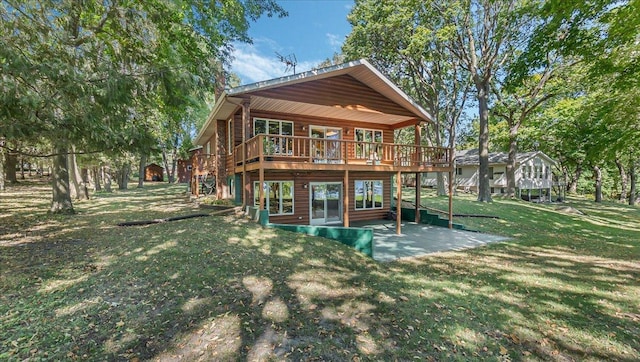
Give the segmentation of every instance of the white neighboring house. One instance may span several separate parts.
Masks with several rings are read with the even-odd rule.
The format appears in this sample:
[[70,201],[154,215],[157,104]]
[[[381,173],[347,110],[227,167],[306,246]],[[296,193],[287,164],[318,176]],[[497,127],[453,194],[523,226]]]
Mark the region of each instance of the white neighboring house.
[[[519,197],[531,200],[533,195],[540,201],[549,201],[553,184],[552,167],[556,165],[556,161],[540,151],[516,153],[516,169],[515,173],[516,185],[516,192]],[[467,192],[478,192],[478,180],[479,158],[477,149],[456,151],[455,162],[456,167],[454,184],[457,189]],[[508,154],[504,152],[489,153],[489,173],[491,193],[496,194],[506,193],[507,184],[506,173]],[[436,186],[435,172],[423,175],[423,186]]]

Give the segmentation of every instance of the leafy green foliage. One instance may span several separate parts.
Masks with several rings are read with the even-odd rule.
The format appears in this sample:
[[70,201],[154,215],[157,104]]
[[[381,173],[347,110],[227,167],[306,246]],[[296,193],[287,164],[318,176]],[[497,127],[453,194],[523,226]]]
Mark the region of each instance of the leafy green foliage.
[[[270,15],[287,15],[273,0],[235,0],[212,2],[208,0],[92,2],[38,0],[16,1],[0,1],[0,66],[2,70],[0,81],[0,133],[9,139],[32,140],[41,137],[46,138],[57,152],[63,154],[73,145],[80,151],[104,151],[111,156],[129,152],[147,153],[159,143],[176,145],[193,122],[183,126],[192,109],[201,107],[207,95],[223,82],[224,70],[234,41],[249,41],[247,34],[249,23],[265,13]],[[65,193],[66,176],[56,178],[52,211],[57,212],[58,197],[72,211],[71,201]],[[64,170],[66,166],[60,165],[53,170]]]

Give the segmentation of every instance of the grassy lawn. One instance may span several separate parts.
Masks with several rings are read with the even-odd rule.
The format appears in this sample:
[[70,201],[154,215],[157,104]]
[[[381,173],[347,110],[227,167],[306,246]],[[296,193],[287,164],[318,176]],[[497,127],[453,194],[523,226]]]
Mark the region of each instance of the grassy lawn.
[[[233,216],[215,216],[133,227],[117,227],[117,222],[161,218],[199,212],[187,199],[184,186],[153,185],[141,190],[98,194],[90,201],[76,202],[76,216],[47,216],[50,188],[40,185],[17,186],[0,195],[0,360],[283,360],[558,360],[640,360],[640,209],[612,203],[597,204],[578,200],[567,203],[587,215],[575,215],[557,211],[557,206],[505,200],[483,205],[464,195],[454,198],[455,213],[492,214],[501,218],[458,218],[454,220],[474,229],[512,237],[509,241],[466,251],[441,253],[404,262],[378,263],[334,241],[260,227]],[[445,210],[447,199],[426,195],[423,204]]]

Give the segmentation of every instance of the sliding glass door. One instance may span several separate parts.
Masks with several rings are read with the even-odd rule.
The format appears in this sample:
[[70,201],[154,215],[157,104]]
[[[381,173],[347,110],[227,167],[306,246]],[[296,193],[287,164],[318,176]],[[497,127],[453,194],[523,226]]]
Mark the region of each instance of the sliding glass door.
[[342,221],[342,183],[310,183],[310,216],[311,224],[314,225],[332,223],[338,223]]

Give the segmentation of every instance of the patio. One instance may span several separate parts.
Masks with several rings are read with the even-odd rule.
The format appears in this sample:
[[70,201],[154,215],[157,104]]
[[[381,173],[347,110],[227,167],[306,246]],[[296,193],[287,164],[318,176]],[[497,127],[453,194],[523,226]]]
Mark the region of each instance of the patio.
[[471,231],[466,231],[410,222],[402,222],[402,234],[396,234],[396,226],[394,221],[384,220],[361,222],[354,226],[373,229],[374,239],[373,254],[375,260],[385,262],[403,258],[415,257],[443,251],[461,250],[480,246],[493,242],[508,240],[510,238]]

